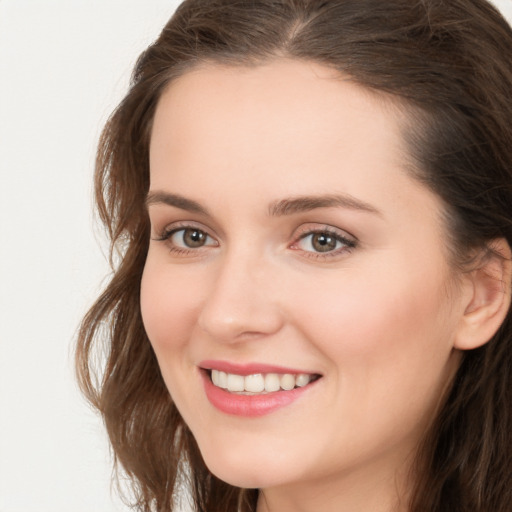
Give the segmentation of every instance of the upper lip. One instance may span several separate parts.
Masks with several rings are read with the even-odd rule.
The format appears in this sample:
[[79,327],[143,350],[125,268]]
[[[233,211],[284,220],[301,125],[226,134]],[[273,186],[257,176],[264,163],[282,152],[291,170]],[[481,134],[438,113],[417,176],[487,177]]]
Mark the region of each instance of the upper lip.
[[232,374],[244,376],[256,374],[278,373],[279,374],[292,374],[296,375],[301,374],[318,375],[318,373],[314,372],[263,363],[248,363],[242,364],[219,360],[206,360],[200,362],[198,366],[205,370],[217,370]]

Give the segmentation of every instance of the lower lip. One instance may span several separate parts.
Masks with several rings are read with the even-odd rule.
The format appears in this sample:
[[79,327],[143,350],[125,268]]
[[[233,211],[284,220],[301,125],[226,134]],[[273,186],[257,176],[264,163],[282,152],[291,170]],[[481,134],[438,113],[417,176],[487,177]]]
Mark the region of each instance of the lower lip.
[[224,413],[237,416],[248,417],[257,417],[269,414],[292,403],[309,390],[314,385],[315,381],[303,387],[296,388],[288,391],[279,391],[258,395],[246,395],[231,393],[214,385],[211,381],[209,374],[205,371],[201,371],[205,392],[208,399],[213,406]]

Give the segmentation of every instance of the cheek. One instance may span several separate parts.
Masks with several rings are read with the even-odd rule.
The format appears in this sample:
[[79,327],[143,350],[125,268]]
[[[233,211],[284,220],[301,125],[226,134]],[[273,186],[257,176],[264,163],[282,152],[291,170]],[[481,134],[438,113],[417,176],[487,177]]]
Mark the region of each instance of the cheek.
[[190,281],[179,272],[170,273],[164,266],[157,267],[148,259],[143,275],[141,285],[141,311],[144,325],[148,336],[158,357],[161,352],[176,351],[185,346],[190,337],[190,332],[194,328],[199,299],[197,287],[190,286]]
[[183,415],[184,420],[189,423],[191,419],[188,414],[197,409],[196,399],[200,390],[198,382],[192,387],[190,376],[195,367],[189,350],[191,337],[196,325],[198,306],[200,299],[199,294],[203,287],[190,285],[196,281],[191,281],[181,272],[171,271],[171,266],[155,265],[150,259],[146,265],[141,283],[141,312],[145,329],[159,364],[163,379],[178,409]]
[[[296,293],[296,316],[304,335],[315,343],[316,347],[329,362],[328,387],[332,392],[328,394],[333,426],[337,426],[333,438],[352,439],[355,424],[362,444],[356,446],[361,456],[383,446],[393,446],[402,439],[409,439],[412,446],[422,434],[433,416],[446,385],[450,382],[456,369],[457,361],[451,348],[452,325],[445,312],[447,299],[441,282],[426,283],[421,279],[399,281],[366,274],[365,279],[355,279],[353,288],[346,279],[343,287],[324,286],[321,294],[318,286],[307,301],[306,294]],[[342,443],[338,449],[345,449]]]
[[441,276],[426,282],[420,273],[407,275],[402,268],[402,273],[365,272],[363,277],[354,272],[339,281],[342,285],[336,286],[331,282],[294,293],[296,318],[307,338],[315,341],[316,346],[332,364],[341,387],[351,387],[354,393],[372,390],[367,397],[378,400],[385,396],[388,401],[391,389],[403,392],[406,386],[413,387],[421,394],[428,393],[431,386],[446,379],[445,367],[451,352],[451,341],[456,327],[449,314],[448,299],[444,287],[444,280]]

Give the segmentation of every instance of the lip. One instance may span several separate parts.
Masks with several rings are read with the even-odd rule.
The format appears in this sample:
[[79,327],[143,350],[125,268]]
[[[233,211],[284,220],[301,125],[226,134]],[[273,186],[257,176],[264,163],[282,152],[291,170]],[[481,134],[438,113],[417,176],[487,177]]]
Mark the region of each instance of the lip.
[[200,362],[198,366],[202,369],[209,370],[213,369],[225,372],[243,376],[262,373],[268,373],[291,374],[295,375],[302,374],[316,374],[316,372],[308,371],[261,363],[237,364],[226,361],[207,360]]
[[213,366],[202,362],[200,372],[206,396],[210,403],[218,410],[229,415],[250,418],[260,417],[274,412],[291,404],[309,392],[314,385],[321,379],[317,379],[304,386],[287,391],[283,390],[257,395],[248,395],[232,393],[218,387],[213,384],[208,370],[215,369],[246,376],[256,373],[290,373],[294,374],[305,373],[295,370],[285,369],[270,365],[253,364],[240,366],[229,363],[221,364],[217,361]]

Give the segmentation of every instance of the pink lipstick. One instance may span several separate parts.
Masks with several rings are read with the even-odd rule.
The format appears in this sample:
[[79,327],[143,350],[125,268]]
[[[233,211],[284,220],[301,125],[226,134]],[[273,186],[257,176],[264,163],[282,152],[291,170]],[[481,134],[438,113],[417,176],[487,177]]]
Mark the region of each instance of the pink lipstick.
[[214,407],[227,414],[246,417],[256,417],[265,415],[292,403],[309,391],[321,376],[316,373],[305,372],[300,370],[265,364],[255,363],[239,365],[224,361],[209,361],[200,362],[200,372],[207,398]]

